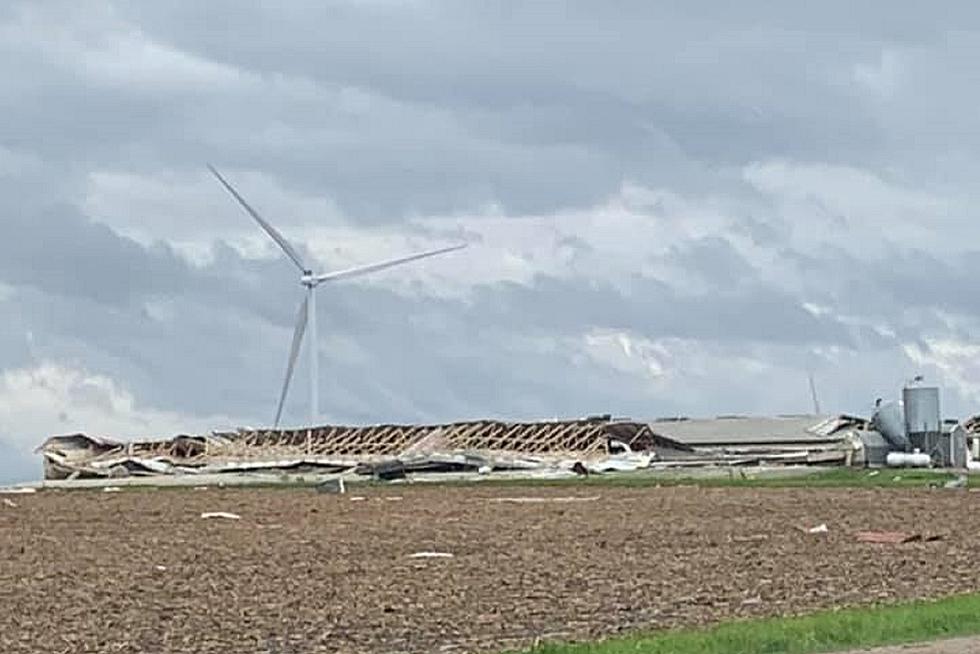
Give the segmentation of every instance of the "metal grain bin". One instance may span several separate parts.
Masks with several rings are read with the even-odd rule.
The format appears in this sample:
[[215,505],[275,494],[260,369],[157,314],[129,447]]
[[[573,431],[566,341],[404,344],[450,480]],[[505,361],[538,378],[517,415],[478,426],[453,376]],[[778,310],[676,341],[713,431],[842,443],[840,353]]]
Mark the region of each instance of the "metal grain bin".
[[905,450],[909,447],[905,421],[905,416],[902,405],[898,402],[891,401],[878,405],[872,418],[872,423],[877,431],[896,449]]
[[908,435],[919,434],[939,434],[942,430],[939,396],[939,389],[935,387],[905,387],[903,391],[903,400],[905,416],[906,431]]

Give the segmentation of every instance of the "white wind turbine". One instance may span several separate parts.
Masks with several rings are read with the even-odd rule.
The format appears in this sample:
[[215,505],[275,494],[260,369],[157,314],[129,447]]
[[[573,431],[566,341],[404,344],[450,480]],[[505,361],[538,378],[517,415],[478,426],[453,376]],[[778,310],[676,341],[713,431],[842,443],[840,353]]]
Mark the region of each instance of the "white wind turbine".
[[222,185],[280,247],[301,272],[300,284],[306,288],[306,295],[300,307],[294,332],[285,376],[275,417],[275,426],[278,427],[294,369],[305,331],[311,331],[311,341],[308,346],[310,367],[310,395],[311,427],[318,421],[318,361],[315,289],[322,283],[341,280],[389,268],[413,261],[465,248],[466,243],[413,254],[398,258],[331,272],[316,274],[306,265],[296,250],[277,230],[256,212],[213,166],[207,165],[210,171]]

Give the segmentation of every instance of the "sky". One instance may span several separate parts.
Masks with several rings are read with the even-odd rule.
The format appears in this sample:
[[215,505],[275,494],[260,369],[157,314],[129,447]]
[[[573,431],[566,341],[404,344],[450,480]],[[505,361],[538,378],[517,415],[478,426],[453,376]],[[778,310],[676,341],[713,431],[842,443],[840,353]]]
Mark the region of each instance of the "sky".
[[[0,483],[39,476],[36,448],[48,435],[79,432],[130,439],[272,423],[302,289],[292,264],[207,172],[211,162],[320,272],[465,241],[468,249],[318,290],[321,420],[344,423],[578,417],[600,412],[636,418],[812,412],[808,375],[812,375],[822,410],[867,415],[876,397],[894,397],[913,374],[940,386],[946,416],[980,414],[980,296],[973,291],[980,269],[979,184],[980,8],[974,3],[825,2],[815,6],[752,0],[725,8],[714,2],[471,2],[412,0],[173,3],[87,0],[6,1],[0,10]],[[306,425],[308,408],[307,357],[301,357],[283,422]]]

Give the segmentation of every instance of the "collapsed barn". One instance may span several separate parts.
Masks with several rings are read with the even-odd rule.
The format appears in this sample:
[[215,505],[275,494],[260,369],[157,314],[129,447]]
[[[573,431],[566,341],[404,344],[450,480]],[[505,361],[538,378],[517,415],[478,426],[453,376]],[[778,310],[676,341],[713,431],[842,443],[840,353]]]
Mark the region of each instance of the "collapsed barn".
[[643,469],[728,465],[863,465],[870,426],[864,420],[848,417],[793,416],[769,418],[725,417],[707,420],[675,419],[639,422],[600,416],[581,420],[530,422],[473,421],[434,425],[323,426],[307,429],[277,430],[251,429],[126,442],[80,434],[50,437],[38,450],[43,459],[46,480],[247,474],[348,474],[392,478],[414,473],[469,472],[484,474],[503,472],[534,474],[584,474]]

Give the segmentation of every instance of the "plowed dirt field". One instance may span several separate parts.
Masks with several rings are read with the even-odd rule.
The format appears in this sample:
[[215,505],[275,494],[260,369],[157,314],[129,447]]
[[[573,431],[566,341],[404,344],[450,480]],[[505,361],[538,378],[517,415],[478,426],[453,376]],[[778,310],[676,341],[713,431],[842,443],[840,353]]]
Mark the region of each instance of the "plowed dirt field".
[[[12,496],[0,505],[0,652],[167,652],[224,653],[497,651],[531,644],[535,639],[579,639],[606,636],[629,630],[702,624],[739,616],[795,613],[838,605],[945,595],[980,589],[980,576],[971,573],[980,547],[980,494],[952,491],[653,488],[584,488],[398,487],[327,496],[308,490],[182,490],[125,492],[51,492]],[[942,535],[941,541],[875,546],[854,541],[854,532],[869,529],[914,531]],[[201,519],[201,512],[232,511],[241,519]],[[809,534],[797,528],[826,524],[829,533]],[[453,555],[412,559],[421,552]]]

